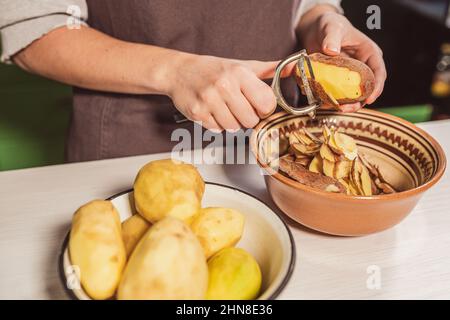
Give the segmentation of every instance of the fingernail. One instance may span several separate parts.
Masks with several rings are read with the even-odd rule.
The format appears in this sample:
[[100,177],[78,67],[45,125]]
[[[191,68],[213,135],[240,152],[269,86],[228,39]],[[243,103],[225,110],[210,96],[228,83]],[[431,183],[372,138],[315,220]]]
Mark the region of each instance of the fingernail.
[[326,50],[336,53],[340,53],[340,52],[339,48],[331,45],[330,47],[330,45],[326,45],[325,48]]

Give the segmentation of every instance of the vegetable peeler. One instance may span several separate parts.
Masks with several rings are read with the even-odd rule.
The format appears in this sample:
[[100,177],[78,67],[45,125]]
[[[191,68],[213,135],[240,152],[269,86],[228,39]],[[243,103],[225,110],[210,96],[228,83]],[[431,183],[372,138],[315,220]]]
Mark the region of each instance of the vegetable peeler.
[[[288,113],[296,115],[308,115],[313,118],[315,117],[315,111],[319,108],[321,104],[314,96],[309,83],[305,67],[306,64],[311,79],[315,80],[314,74],[309,57],[305,49],[304,49],[299,52],[288,57],[279,64],[276,69],[272,84],[272,88],[276,97],[278,105],[282,107]],[[282,72],[285,67],[295,61],[297,61],[297,65],[303,85],[303,88],[306,94],[308,105],[296,108],[287,103],[282,93],[280,82]]]

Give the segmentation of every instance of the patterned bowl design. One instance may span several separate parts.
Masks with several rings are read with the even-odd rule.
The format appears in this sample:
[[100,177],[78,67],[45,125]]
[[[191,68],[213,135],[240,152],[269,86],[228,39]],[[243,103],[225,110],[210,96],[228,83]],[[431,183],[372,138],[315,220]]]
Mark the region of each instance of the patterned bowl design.
[[[423,130],[402,119],[372,110],[364,109],[357,113],[348,114],[331,111],[319,111],[315,119],[304,116],[289,115],[283,112],[274,115],[260,123],[254,131],[251,140],[252,150],[256,157],[259,165],[266,170],[265,180],[270,194],[280,209],[293,219],[311,228],[324,232],[339,235],[361,235],[384,230],[398,223],[412,210],[423,193],[438,181],[445,171],[446,163],[445,155],[439,144]],[[287,134],[305,126],[312,133],[320,135],[324,124],[333,127],[353,137],[356,141],[359,149],[371,163],[378,165],[384,177],[400,192],[388,195],[378,195],[367,197],[330,193],[308,187],[293,180],[269,166],[270,162],[285,153],[288,145]]]

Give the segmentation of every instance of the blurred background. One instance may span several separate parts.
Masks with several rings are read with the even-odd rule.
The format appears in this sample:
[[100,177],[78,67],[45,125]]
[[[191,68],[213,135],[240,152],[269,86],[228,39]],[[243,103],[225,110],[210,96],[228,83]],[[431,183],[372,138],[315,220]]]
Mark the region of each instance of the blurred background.
[[[450,118],[450,21],[449,0],[343,0],[342,4],[346,15],[353,24],[376,41],[383,50],[389,76],[383,94],[371,108],[396,115],[413,122],[420,122]],[[21,71],[17,67],[0,64],[0,171],[62,163],[64,159],[64,144],[70,118],[71,98],[71,88]],[[366,11],[369,5],[378,5],[381,10],[381,29],[368,30],[366,22],[369,15]]]

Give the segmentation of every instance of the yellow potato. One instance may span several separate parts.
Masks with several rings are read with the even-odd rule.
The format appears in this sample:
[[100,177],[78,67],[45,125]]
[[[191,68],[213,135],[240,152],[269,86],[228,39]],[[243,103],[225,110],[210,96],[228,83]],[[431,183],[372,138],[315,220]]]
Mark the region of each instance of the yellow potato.
[[144,235],[135,248],[125,269],[118,291],[117,297],[122,300],[171,299],[204,299],[208,282],[208,270],[205,257],[200,243],[188,226],[177,218],[168,217],[153,225]]
[[201,201],[205,187],[204,181],[195,167],[189,164],[169,159],[150,162],[139,171],[134,184],[134,196],[137,211],[149,222],[154,223],[168,216],[176,217],[189,224],[192,222],[193,217],[197,214],[201,207]]
[[80,272],[81,284],[89,296],[94,299],[106,299],[113,296],[118,285],[126,260],[126,254],[121,235],[121,227],[119,214],[110,201],[95,200],[85,205],[78,209],[73,218],[69,244],[70,259],[72,264],[79,267]]
[[[306,63],[305,64],[309,83],[315,97],[327,105],[336,106],[350,103],[361,102],[367,99],[371,94],[375,87],[375,78],[373,72],[365,63],[349,57],[341,56],[329,56],[318,53],[314,53],[309,55],[311,66],[314,73],[315,79],[311,79]],[[300,73],[300,69],[296,65],[295,77],[299,86],[304,88]]]
[[137,244],[142,237],[149,228],[152,225],[138,214],[134,214],[122,223],[122,238],[126,249],[127,257],[129,257]]
[[234,246],[240,239],[243,233],[244,225],[244,216],[239,212],[235,210],[226,208],[203,208],[200,212],[194,219],[191,225],[191,228],[199,240],[204,250],[206,257],[208,258],[223,248]]
[[261,272],[258,264],[252,256],[244,250],[239,248],[227,248],[220,251],[216,254],[208,261],[209,281],[207,295],[207,299],[214,300],[248,300],[257,298],[261,287],[262,279]]

